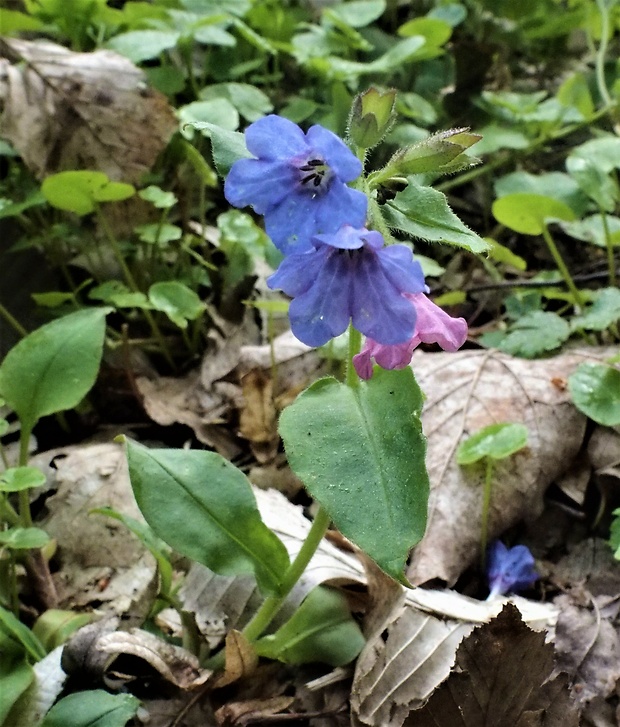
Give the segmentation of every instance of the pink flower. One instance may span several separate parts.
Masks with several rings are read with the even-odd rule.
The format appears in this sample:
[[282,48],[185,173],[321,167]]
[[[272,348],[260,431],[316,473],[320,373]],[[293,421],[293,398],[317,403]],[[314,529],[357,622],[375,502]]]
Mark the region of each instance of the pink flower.
[[359,376],[364,379],[370,379],[372,375],[372,359],[384,369],[402,369],[410,363],[414,349],[421,343],[438,343],[443,350],[453,352],[463,345],[467,337],[467,322],[462,318],[453,318],[435,305],[424,293],[404,294],[414,305],[417,315],[415,328],[413,337],[404,343],[393,345],[384,345],[366,337],[362,351],[353,358],[353,363]]

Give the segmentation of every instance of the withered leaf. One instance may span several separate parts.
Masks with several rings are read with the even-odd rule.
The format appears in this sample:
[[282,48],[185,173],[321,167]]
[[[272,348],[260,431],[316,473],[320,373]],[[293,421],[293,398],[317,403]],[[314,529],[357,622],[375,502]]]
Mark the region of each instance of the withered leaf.
[[529,727],[578,727],[579,713],[570,696],[565,675],[560,674],[551,679],[554,668],[554,651],[552,645],[545,643],[545,634],[532,631],[521,621],[518,610],[508,603],[498,617],[489,623],[476,629],[463,642],[457,652],[455,669],[422,709],[411,712],[404,723],[405,727]]
[[2,39],[0,43],[0,75],[6,78],[0,89],[4,110],[0,123],[0,135],[12,143],[30,170],[40,179],[52,173],[72,169],[90,169],[103,171],[113,180],[136,183],[150,169],[178,126],[173,109],[162,94],[148,87],[144,73],[127,59],[111,51],[101,50],[90,53],[75,53],[51,42]]
[[233,629],[227,633],[225,644],[225,668],[223,672],[218,675],[213,685],[216,688],[224,687],[254,672],[258,664],[258,655],[250,643],[241,632]]

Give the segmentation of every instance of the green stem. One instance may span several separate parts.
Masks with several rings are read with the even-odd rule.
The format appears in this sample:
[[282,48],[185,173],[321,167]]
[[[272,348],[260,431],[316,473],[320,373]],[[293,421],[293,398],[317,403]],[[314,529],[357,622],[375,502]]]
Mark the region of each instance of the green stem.
[[20,524],[20,520],[19,516],[15,510],[7,500],[5,494],[0,494],[0,519],[12,526],[16,526]]
[[616,286],[616,274],[615,253],[613,244],[611,238],[611,233],[609,227],[607,215],[605,211],[602,207],[599,207],[607,251],[607,257],[609,276],[609,282],[610,286]]
[[[98,205],[96,208],[97,217],[111,246],[113,252],[128,285],[133,292],[141,292],[136,281],[127,265],[115,235],[109,225],[107,219]],[[144,316],[153,334],[158,341],[161,348],[162,353],[173,370],[176,371],[176,365],[169,350],[164,337],[150,310],[145,308],[143,311]]]
[[481,567],[484,572],[486,564],[486,554],[488,542],[488,524],[492,487],[493,461],[490,457],[486,457],[486,467],[483,497],[481,521]]
[[322,507],[317,512],[307,537],[296,557],[285,573],[279,595],[268,597],[252,619],[242,631],[243,635],[251,642],[257,639],[269,625],[282,606],[286,598],[305,570],[320,544],[330,524],[330,517]]
[[[29,489],[18,492],[19,512],[20,520],[23,527],[27,528],[33,525],[30,508]],[[31,432],[31,428],[24,427],[22,423],[20,434],[19,461],[19,466],[24,467],[28,465],[29,448],[29,444]]]
[[556,265],[572,296],[574,307],[583,311],[584,305],[584,301],[579,290],[577,288],[568,269],[565,264],[561,255],[546,225],[542,223],[542,235],[553,258]]
[[361,333],[350,325],[349,330],[348,352],[347,359],[346,374],[345,383],[350,387],[354,389],[359,386],[359,378],[353,364],[352,359],[361,350]]
[[19,322],[8,310],[1,302],[0,305],[0,314],[16,331],[22,338],[28,335],[28,332]]
[[601,98],[606,106],[611,106],[613,102],[608,90],[605,78],[604,67],[608,44],[609,32],[609,12],[605,0],[595,0],[601,16],[601,37],[595,60],[595,73],[597,85]]

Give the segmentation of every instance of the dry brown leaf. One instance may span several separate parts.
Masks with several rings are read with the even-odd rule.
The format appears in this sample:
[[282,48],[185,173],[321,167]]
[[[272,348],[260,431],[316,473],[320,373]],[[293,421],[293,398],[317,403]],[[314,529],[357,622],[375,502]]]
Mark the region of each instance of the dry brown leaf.
[[68,447],[37,455],[34,462],[49,464],[53,459],[56,470],[53,482],[57,492],[46,500],[48,515],[39,524],[58,541],[60,569],[54,576],[63,607],[85,606],[95,600],[104,611],[118,613],[131,612],[132,619],[139,622],[149,609],[157,589],[155,560],[121,522],[89,513],[90,509],[107,506],[132,517],[142,519],[131,489],[123,447],[117,444],[110,443],[73,447]]
[[102,635],[94,645],[96,649],[112,657],[108,664],[108,672],[115,672],[115,660],[122,655],[129,655],[139,658],[147,663],[154,669],[168,682],[184,690],[192,689],[205,683],[212,672],[200,668],[198,659],[188,651],[180,647],[170,644],[150,633],[139,629],[134,629],[130,632],[118,631]]
[[242,379],[243,403],[240,413],[239,429],[242,436],[251,442],[252,450],[258,462],[264,463],[272,461],[277,453],[279,442],[279,436],[277,428],[277,414],[274,401],[272,380],[270,376],[258,368],[247,373]]
[[225,649],[225,668],[223,672],[219,674],[213,684],[213,688],[220,688],[228,685],[238,680],[250,675],[255,671],[258,664],[258,656],[250,643],[241,632],[233,629],[226,634]]
[[138,182],[144,173],[150,169],[178,126],[174,111],[162,94],[148,87],[144,73],[126,58],[107,50],[101,50],[90,53],[76,53],[48,41],[29,41],[14,39],[0,39],[0,75],[5,75],[4,94],[4,111],[0,124],[0,135],[11,142],[32,172],[40,179],[54,172],[72,169],[90,169],[104,171],[113,181]]
[[218,725],[242,727],[254,723],[261,724],[269,724],[268,717],[281,713],[288,709],[294,701],[294,697],[279,696],[275,697],[228,703],[216,711],[215,715]]
[[428,440],[428,466],[431,484],[428,527],[424,538],[414,551],[408,573],[409,579],[416,584],[439,578],[452,585],[466,566],[475,560],[479,552],[483,472],[476,465],[465,468],[456,465],[455,454],[460,442],[483,427],[496,422],[520,422],[527,426],[529,433],[528,448],[496,464],[489,524],[489,538],[494,538],[521,519],[529,519],[539,515],[543,507],[543,494],[550,483],[570,467],[582,444],[586,419],[570,402],[569,393],[554,385],[556,377],[567,378],[579,363],[605,356],[604,350],[591,349],[586,352],[571,352],[552,358],[531,361],[514,358],[495,351],[467,351],[456,353],[415,353],[412,367],[427,398],[423,414],[423,427]]
[[498,617],[488,624],[478,628],[464,640],[457,652],[456,668],[445,683],[435,692],[424,707],[411,713],[405,721],[405,727],[538,727],[577,727],[579,723],[579,712],[571,700],[564,674],[551,679],[554,668],[553,646],[545,643],[545,635],[532,631],[522,623],[518,610],[513,605],[507,605]]

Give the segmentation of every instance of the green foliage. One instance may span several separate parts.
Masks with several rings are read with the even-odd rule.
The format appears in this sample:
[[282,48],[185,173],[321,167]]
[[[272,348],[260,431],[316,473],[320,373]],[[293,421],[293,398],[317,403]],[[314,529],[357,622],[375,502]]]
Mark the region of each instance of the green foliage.
[[233,575],[254,573],[262,591],[277,594],[283,573],[288,565],[288,556],[284,546],[274,533],[267,528],[261,520],[249,482],[241,472],[222,457],[212,452],[192,450],[150,449],[128,440],[127,451],[131,483],[138,505],[154,533],[176,550],[222,575]]
[[48,543],[50,539],[46,532],[38,528],[33,528],[11,527],[4,530],[0,531],[0,548],[7,548],[10,550],[28,550],[37,548],[41,548]]
[[75,693],[65,697],[55,704],[43,720],[41,727],[104,727],[124,727],[127,723],[136,713],[140,704],[137,698],[129,694],[119,694],[113,695],[101,690],[91,690]]
[[286,408],[280,419],[280,429],[290,466],[311,493],[327,511],[340,531],[362,549],[387,573],[398,581],[407,583],[402,571],[410,550],[422,537],[425,528],[428,479],[425,467],[425,442],[419,418],[422,406],[422,395],[409,368],[399,371],[376,371],[372,379],[353,389],[330,378],[321,379],[300,395],[292,405]]
[[515,423],[499,423],[484,427],[461,443],[457,451],[457,461],[459,465],[467,465],[475,463],[483,459],[489,458],[495,460],[502,460],[522,449],[527,445],[528,435],[528,429],[524,425]]
[[571,332],[569,324],[557,314],[538,310],[526,314],[519,318],[510,326],[505,334],[501,334],[491,340],[484,337],[484,341],[507,353],[525,358],[535,358],[545,353],[556,349],[569,338]]
[[25,654],[27,658],[35,662],[43,658],[46,653],[45,649],[39,640],[32,631],[19,621],[13,613],[0,606],[0,635],[8,638],[9,646],[16,647]]
[[50,176],[45,179],[41,187],[41,191],[48,203],[56,208],[74,213],[78,215],[84,215],[94,212],[98,204],[107,202],[122,201],[136,194],[133,185],[110,181],[105,173],[94,171],[69,171],[58,173]]
[[501,197],[494,202],[492,210],[497,221],[515,231],[527,235],[541,235],[547,220],[566,220],[570,221],[575,219],[575,214],[566,204],[557,199],[539,194],[515,193]]
[[365,639],[356,621],[352,618],[345,595],[335,590],[320,586],[311,591],[291,618],[273,634],[264,637],[258,640],[255,645],[256,652],[261,656],[282,661],[291,664],[301,664],[315,662],[322,662],[334,667],[347,664],[357,657],[364,645]]
[[9,654],[5,653],[0,661],[0,683],[3,687],[0,690],[0,725],[5,725],[5,720],[14,704],[19,698],[28,688],[34,680],[34,673],[29,663],[20,658],[14,659],[9,657]]
[[18,415],[25,430],[31,431],[34,425],[41,417],[73,408],[81,401],[94,384],[99,368],[104,343],[106,307],[79,311],[44,325],[21,340],[7,355],[0,366],[0,393],[9,405]]
[[579,410],[598,423],[605,426],[615,426],[620,424],[620,370],[611,366],[602,364],[582,363],[569,378],[569,390],[574,403]]
[[48,652],[65,643],[74,632],[94,620],[90,613],[78,613],[68,610],[48,609],[38,618],[34,625],[32,630],[34,635],[39,639],[41,643]]
[[32,467],[25,466],[21,467],[9,468],[0,473],[0,492],[18,492],[23,490],[41,486],[45,484],[46,478],[43,472],[38,467]]

